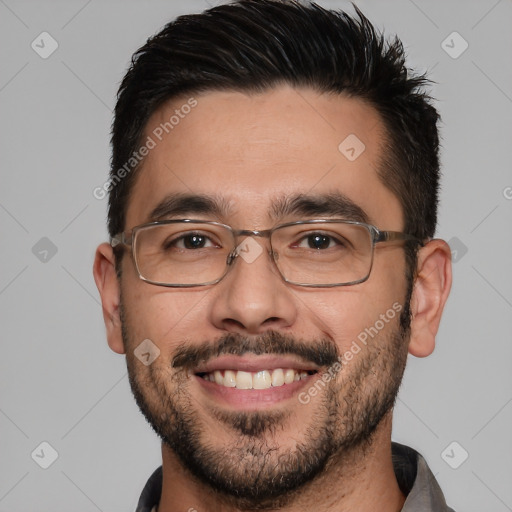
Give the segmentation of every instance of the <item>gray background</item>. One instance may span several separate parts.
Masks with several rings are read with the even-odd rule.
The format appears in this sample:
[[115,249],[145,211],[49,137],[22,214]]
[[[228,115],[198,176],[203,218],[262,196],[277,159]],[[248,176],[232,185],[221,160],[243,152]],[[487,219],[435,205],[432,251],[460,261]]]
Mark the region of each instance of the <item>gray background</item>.
[[[176,14],[201,11],[209,6],[207,1],[29,1],[0,0],[0,139],[1,173],[0,204],[1,248],[0,305],[3,340],[0,367],[0,511],[133,511],[145,480],[160,462],[159,442],[138,411],[130,392],[123,358],[111,352],[106,343],[100,304],[91,271],[95,246],[106,238],[106,201],[94,199],[92,191],[106,180],[109,158],[109,131],[116,90],[134,50]],[[408,49],[410,67],[430,70],[437,85],[432,89],[443,118],[443,185],[438,236],[450,240],[455,251],[454,284],[433,355],[426,359],[411,358],[396,410],[393,438],[421,450],[442,485],[450,505],[458,511],[512,511],[512,414],[511,329],[512,287],[510,222],[512,218],[512,122],[512,4],[511,0],[451,1],[402,0],[390,2],[364,0],[357,4],[386,33],[398,33]],[[45,60],[30,47],[43,30],[49,32],[60,47]],[[46,440],[59,455],[47,470],[39,466],[52,461],[51,449],[38,446]],[[320,1],[327,7],[348,7],[345,1]],[[464,42],[452,32],[457,31],[470,46],[457,58]]]

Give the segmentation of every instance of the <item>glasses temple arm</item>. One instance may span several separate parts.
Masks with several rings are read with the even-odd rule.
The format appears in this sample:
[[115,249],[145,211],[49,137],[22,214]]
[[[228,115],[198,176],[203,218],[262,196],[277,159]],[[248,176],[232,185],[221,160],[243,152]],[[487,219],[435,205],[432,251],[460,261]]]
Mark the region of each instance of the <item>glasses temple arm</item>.
[[110,238],[110,244],[113,248],[119,245],[130,245],[131,241],[127,240],[126,236],[125,238],[125,233],[119,233],[114,236]]
[[378,231],[375,239],[375,243],[382,242],[386,242],[402,240],[407,241],[414,241],[418,243],[422,246],[430,240],[423,240],[419,238],[409,234],[400,232],[390,231]]

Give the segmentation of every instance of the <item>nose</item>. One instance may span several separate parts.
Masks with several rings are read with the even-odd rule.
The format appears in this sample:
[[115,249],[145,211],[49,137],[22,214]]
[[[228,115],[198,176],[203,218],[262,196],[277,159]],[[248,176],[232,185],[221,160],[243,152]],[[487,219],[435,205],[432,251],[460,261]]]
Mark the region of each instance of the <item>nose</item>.
[[211,303],[211,322],[219,329],[230,332],[236,332],[242,334],[261,334],[267,330],[288,328],[295,322],[297,315],[296,298],[289,286],[283,281],[272,260],[270,251],[265,248],[264,242],[258,241],[253,237],[248,237],[238,247],[238,253],[232,262],[228,274],[215,286]]

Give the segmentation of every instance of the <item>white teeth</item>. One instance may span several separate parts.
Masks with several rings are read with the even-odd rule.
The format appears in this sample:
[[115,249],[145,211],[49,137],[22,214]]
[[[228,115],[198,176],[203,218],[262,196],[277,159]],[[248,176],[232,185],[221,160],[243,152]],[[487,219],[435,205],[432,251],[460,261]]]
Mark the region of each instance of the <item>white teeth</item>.
[[282,369],[275,369],[272,373],[272,386],[275,387],[282,386],[284,383],[284,373]]
[[253,381],[252,376],[250,372],[240,371],[238,371],[236,375],[236,385],[237,389],[252,389],[253,385]]
[[266,371],[259,371],[253,375],[252,384],[253,389],[266,389],[270,388],[272,383],[271,378],[270,372],[265,370]]
[[224,380],[223,385],[229,387],[236,387],[236,373],[230,370],[226,370],[224,373]]
[[288,369],[284,370],[279,368],[272,370],[263,370],[256,372],[251,372],[227,370],[217,370],[203,375],[204,379],[222,386],[229,387],[235,387],[239,389],[268,389],[272,387],[279,387],[308,377],[307,371],[297,371],[293,369]]
[[290,369],[287,369],[284,374],[284,382],[285,384],[289,384],[293,382],[294,380],[295,373],[294,370]]

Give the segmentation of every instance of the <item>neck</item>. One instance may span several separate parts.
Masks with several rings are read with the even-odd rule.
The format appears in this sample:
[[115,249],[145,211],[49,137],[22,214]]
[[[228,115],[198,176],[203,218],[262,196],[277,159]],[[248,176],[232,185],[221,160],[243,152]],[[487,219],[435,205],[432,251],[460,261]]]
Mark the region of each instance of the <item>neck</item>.
[[[371,442],[354,449],[350,454],[342,453],[332,458],[321,475],[298,491],[285,505],[278,508],[282,512],[298,512],[309,508],[319,512],[373,512],[377,509],[381,512],[397,512],[401,510],[405,499],[399,488],[392,465],[391,446],[391,414],[388,414],[377,428]],[[236,506],[233,500],[220,495],[206,484],[199,481],[181,466],[175,455],[164,443],[162,447],[163,467],[163,480],[162,493],[158,512],[194,511],[203,512],[237,512],[243,509]]]

